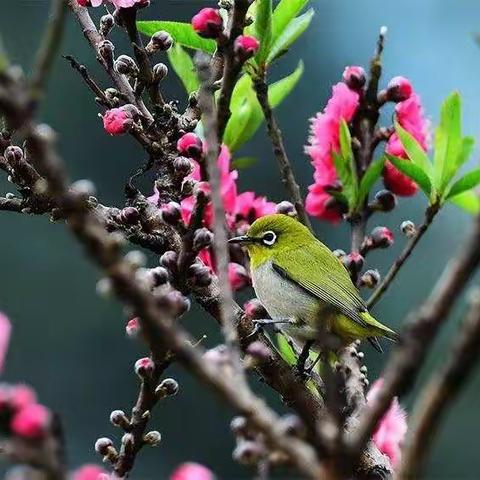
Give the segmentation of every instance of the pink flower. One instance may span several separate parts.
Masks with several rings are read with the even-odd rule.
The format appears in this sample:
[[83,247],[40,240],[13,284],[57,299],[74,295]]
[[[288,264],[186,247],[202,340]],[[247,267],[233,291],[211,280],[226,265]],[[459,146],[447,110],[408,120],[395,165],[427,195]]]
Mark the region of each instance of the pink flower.
[[124,108],[114,108],[106,111],[103,117],[103,122],[104,128],[106,132],[113,136],[116,135],[120,135],[126,133],[129,127],[132,123],[132,120],[130,116]]
[[[319,113],[312,121],[311,128],[311,135],[306,150],[311,159],[315,169],[314,176],[315,183],[309,187],[309,193],[306,200],[306,209],[309,214],[330,222],[335,223],[341,220],[341,211],[326,190],[337,182],[338,180],[332,157],[332,152],[338,152],[340,147],[339,142],[339,130],[341,121],[351,122],[358,108],[359,102],[359,93],[351,89],[344,83],[337,83],[332,90],[332,96],[328,102],[323,113]],[[360,74],[359,67],[351,67],[354,71],[344,73],[349,75],[355,73]]]
[[195,133],[191,132],[185,134],[178,140],[177,145],[177,151],[183,155],[198,159],[201,155],[203,151],[203,142]]
[[[388,456],[394,468],[399,464],[401,457],[401,445],[405,437],[407,430],[407,416],[405,411],[400,405],[397,398],[395,396],[388,410],[378,424],[373,436],[373,440],[380,452]],[[367,395],[367,403],[370,404],[374,403],[377,396],[383,385],[383,379],[378,379],[371,387]]]
[[19,384],[14,386],[10,389],[9,398],[9,403],[12,409],[18,411],[32,404],[36,404],[37,398],[35,391],[27,385],[23,384]]
[[10,426],[13,433],[19,436],[30,439],[38,439],[43,438],[47,431],[50,423],[51,415],[50,411],[45,406],[35,403],[26,406],[13,416]]
[[210,38],[214,39],[219,37],[223,30],[223,20],[218,9],[210,8],[203,8],[193,17],[191,23],[193,28],[197,34],[205,38]]
[[94,464],[87,464],[74,471],[72,476],[72,480],[99,480],[105,477],[107,474],[105,470],[99,466]]
[[[411,94],[411,96],[406,100],[397,104],[395,110],[398,123],[416,139],[425,151],[428,151],[429,129],[429,124],[424,115],[419,96],[416,94]],[[394,193],[401,196],[413,196],[417,191],[417,184],[397,170],[390,162],[387,162],[383,173],[385,186]],[[390,138],[385,149],[386,153],[402,158],[407,159],[408,157],[397,135],[393,134]]]
[[11,323],[8,317],[0,311],[0,374],[3,370],[5,361],[8,350],[11,332]]
[[174,471],[170,477],[170,480],[214,480],[214,476],[212,472],[206,467],[202,465],[197,463],[193,463],[189,462],[181,465]]
[[251,57],[255,55],[258,51],[260,46],[260,42],[255,37],[246,35],[241,35],[236,38],[234,47],[236,52],[242,59],[242,60],[246,60]]
[[272,214],[276,212],[276,204],[268,201],[265,197],[256,197],[254,192],[250,191],[241,193],[237,196],[234,211],[235,217],[237,221],[240,219],[245,220],[249,223],[253,223],[256,219],[266,215]]
[[250,283],[250,278],[247,271],[244,266],[234,262],[230,262],[228,266],[228,275],[230,284],[233,290],[239,290],[249,285]]
[[[111,3],[117,8],[128,8],[132,7],[136,5],[143,6],[148,3],[148,0],[107,0]],[[97,7],[101,5],[107,1],[105,0],[77,0],[78,4],[84,7],[92,6],[93,7]]]

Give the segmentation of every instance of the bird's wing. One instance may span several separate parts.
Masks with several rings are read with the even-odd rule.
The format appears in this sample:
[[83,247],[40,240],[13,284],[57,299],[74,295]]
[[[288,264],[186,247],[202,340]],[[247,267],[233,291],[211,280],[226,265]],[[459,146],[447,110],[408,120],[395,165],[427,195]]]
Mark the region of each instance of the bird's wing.
[[[272,266],[276,272],[288,280],[295,283],[306,291],[339,311],[362,326],[368,327],[365,321],[360,314],[367,311],[366,305],[353,284],[346,269],[327,247],[318,241],[311,244],[294,250],[280,252],[274,256]],[[281,265],[289,265],[288,273]]]

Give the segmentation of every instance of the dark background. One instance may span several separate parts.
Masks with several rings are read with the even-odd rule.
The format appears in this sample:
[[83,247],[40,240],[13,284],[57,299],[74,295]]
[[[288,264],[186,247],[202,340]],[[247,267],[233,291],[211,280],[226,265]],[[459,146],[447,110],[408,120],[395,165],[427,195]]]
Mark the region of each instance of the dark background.
[[[36,388],[41,401],[62,415],[67,433],[68,453],[72,467],[85,462],[100,461],[93,451],[94,440],[101,435],[120,435],[108,424],[109,411],[120,408],[128,411],[137,393],[137,381],[133,373],[133,362],[145,353],[140,345],[125,339],[123,326],[126,318],[118,303],[105,301],[95,294],[96,272],[62,224],[52,224],[46,219],[1,212],[0,217],[0,309],[6,312],[15,324],[4,380],[28,382]],[[301,55],[307,67],[304,76],[294,94],[277,111],[284,130],[291,159],[304,189],[311,181],[312,170],[302,150],[307,137],[308,119],[324,106],[332,84],[338,81],[346,64],[368,64],[380,25],[389,26],[383,84],[392,76],[403,75],[411,79],[424,104],[427,114],[435,123],[442,98],[457,88],[464,98],[464,131],[479,138],[479,106],[480,50],[474,40],[480,17],[480,3],[474,0],[412,0],[392,2],[378,1],[312,0],[317,13],[311,26],[289,55],[271,71],[274,79],[292,71]],[[124,179],[143,159],[143,153],[129,137],[111,138],[104,133],[91,95],[65,61],[57,60],[42,117],[59,132],[60,148],[73,179],[90,178],[98,185],[100,201],[107,204],[121,203]],[[231,461],[232,439],[228,426],[232,413],[181,370],[170,372],[181,382],[181,392],[175,399],[166,401],[157,409],[152,426],[161,430],[165,440],[159,448],[142,450],[133,478],[166,478],[176,464],[190,459],[213,467],[221,479],[250,478],[250,472]],[[398,328],[406,314],[427,296],[448,259],[467,230],[471,218],[450,206],[446,208],[376,311],[378,318]],[[427,478],[458,479],[477,478],[480,462],[475,441],[480,427],[479,400],[480,378],[477,374],[448,416],[435,442]],[[0,1],[0,33],[10,57],[28,72],[47,16],[48,2],[40,0]],[[241,173],[240,184],[278,201],[284,197],[263,127],[241,153],[258,157],[258,164]],[[206,1],[153,0],[153,6],[142,13],[145,19],[174,19],[188,21],[200,7],[214,4]],[[69,18],[67,34],[60,53],[72,54],[89,66],[104,86],[108,85],[77,25]],[[406,218],[420,223],[425,201],[419,193],[416,198],[402,201],[394,214],[378,219],[397,233],[399,223]],[[459,306],[435,345],[421,379],[444,360],[452,332],[460,320],[463,307]],[[197,335],[208,333],[207,345],[215,345],[218,339],[213,321],[194,309],[183,322]],[[333,248],[348,246],[347,230],[316,222],[316,233]],[[369,263],[384,272],[405,241],[399,234],[394,248],[369,256]],[[379,355],[366,348],[371,380],[375,378],[389,354]],[[185,99],[173,73],[165,88],[168,96]],[[114,32],[117,54],[124,53],[119,31]],[[0,181],[1,195],[12,188],[3,177]],[[411,407],[413,396],[402,401]]]

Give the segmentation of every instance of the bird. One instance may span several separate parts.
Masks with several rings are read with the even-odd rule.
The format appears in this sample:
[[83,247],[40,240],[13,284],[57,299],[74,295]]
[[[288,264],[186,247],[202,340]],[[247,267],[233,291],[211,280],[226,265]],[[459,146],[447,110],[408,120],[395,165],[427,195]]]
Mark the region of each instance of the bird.
[[377,350],[382,351],[377,337],[384,337],[392,341],[398,341],[398,334],[378,321],[370,314],[364,301],[345,267],[329,248],[314,236],[308,228],[291,216],[283,214],[272,214],[261,217],[252,223],[245,235],[232,238],[228,242],[245,246],[250,259],[250,265],[253,287],[258,298],[272,319],[262,323],[276,323],[283,324],[281,328],[287,335],[312,347],[321,346],[326,333],[339,341],[339,349],[359,340],[368,340]]

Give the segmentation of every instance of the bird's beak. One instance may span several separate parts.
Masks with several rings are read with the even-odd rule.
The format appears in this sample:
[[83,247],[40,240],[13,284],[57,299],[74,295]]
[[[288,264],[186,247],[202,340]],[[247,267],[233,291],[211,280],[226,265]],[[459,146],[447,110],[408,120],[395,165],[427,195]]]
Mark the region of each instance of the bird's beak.
[[243,243],[249,243],[253,241],[254,241],[254,239],[246,235],[242,235],[242,236],[235,237],[228,240],[228,243],[242,244]]

